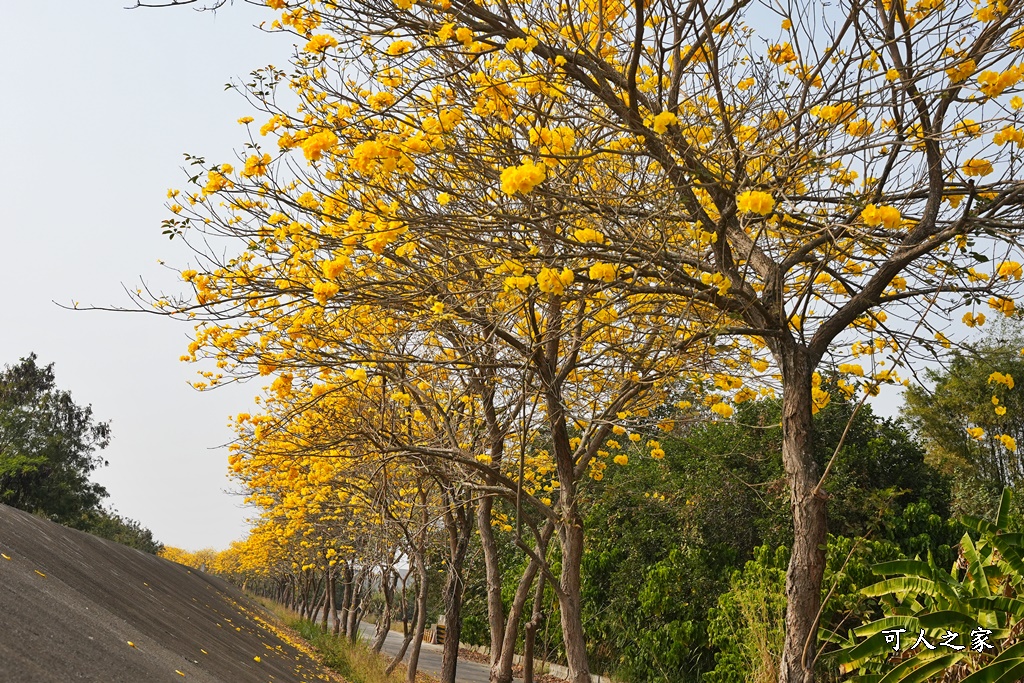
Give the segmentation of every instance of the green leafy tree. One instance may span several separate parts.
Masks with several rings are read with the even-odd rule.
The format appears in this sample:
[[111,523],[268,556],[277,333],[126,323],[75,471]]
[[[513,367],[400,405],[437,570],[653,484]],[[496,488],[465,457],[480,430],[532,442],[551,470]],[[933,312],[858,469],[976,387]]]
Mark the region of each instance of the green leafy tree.
[[944,370],[927,370],[926,377],[933,387],[915,386],[907,389],[905,412],[926,444],[930,456],[936,466],[953,476],[954,514],[984,515],[994,511],[1004,487],[1019,488],[1024,481],[1024,466],[1016,450],[1016,443],[1024,443],[1024,393],[1016,382],[1024,382],[1024,359],[1019,352],[1024,345],[1024,336],[1018,323],[999,326],[979,342],[955,354],[950,364]]
[[151,530],[143,526],[138,522],[107,509],[87,512],[75,527],[97,536],[152,554],[158,554],[165,546],[155,539]]
[[110,438],[109,423],[95,421],[91,407],[75,404],[70,393],[57,388],[52,364],[39,366],[35,353],[12,366],[5,366],[0,375],[0,502],[72,526],[80,526],[89,513],[99,514],[101,501],[108,495],[104,487],[89,480],[89,475],[106,462],[96,453],[108,445]]

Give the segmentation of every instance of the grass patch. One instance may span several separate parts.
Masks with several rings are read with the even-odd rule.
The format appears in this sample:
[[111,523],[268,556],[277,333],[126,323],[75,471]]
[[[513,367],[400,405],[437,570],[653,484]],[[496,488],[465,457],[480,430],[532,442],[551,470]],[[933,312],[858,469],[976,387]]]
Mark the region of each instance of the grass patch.
[[[340,638],[322,629],[320,625],[305,619],[299,619],[295,613],[269,600],[259,599],[261,603],[277,616],[287,626],[297,632],[314,649],[321,659],[324,666],[338,673],[349,683],[405,683],[405,668],[402,664],[388,677],[384,672],[390,658],[373,652],[365,642],[350,643],[347,638]],[[417,681],[429,679],[423,674],[418,672]]]

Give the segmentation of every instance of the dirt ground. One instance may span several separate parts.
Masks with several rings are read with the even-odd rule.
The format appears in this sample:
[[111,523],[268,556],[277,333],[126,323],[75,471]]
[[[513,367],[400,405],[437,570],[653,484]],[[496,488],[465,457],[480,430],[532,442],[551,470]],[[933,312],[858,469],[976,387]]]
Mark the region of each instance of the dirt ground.
[[341,679],[319,666],[301,644],[274,625],[266,611],[232,586],[215,577],[0,505],[0,683],[68,683],[75,680],[109,683],[150,683],[192,681],[207,683],[278,683]]

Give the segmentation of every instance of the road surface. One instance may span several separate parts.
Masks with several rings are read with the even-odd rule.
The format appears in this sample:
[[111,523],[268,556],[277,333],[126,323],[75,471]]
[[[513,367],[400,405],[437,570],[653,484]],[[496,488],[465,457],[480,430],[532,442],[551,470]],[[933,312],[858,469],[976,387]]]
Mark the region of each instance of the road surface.
[[[418,669],[436,677],[440,676],[443,646],[424,642],[421,646],[418,663]],[[488,666],[460,658],[456,675],[456,683],[488,683]],[[393,656],[400,650],[403,638],[401,634],[394,631],[389,631],[382,650],[386,653]],[[374,625],[364,622],[360,622],[360,638],[367,643],[372,643],[376,633]],[[407,649],[404,661],[408,662],[409,652]],[[514,683],[522,683],[522,679],[514,679]]]

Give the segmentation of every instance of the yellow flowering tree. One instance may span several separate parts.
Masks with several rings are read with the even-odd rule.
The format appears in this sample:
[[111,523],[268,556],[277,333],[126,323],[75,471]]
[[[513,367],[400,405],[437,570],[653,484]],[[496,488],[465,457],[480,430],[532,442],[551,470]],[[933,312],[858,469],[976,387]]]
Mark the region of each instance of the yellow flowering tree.
[[[490,330],[513,350],[526,337],[548,419],[561,415],[558,381],[561,338],[573,334],[572,303],[559,298],[580,287],[604,299],[596,310],[632,308],[649,296],[680,344],[736,339],[726,350],[746,364],[769,364],[783,391],[784,459],[796,536],[787,577],[786,639],[779,680],[813,680],[826,532],[823,473],[811,457],[812,411],[823,404],[816,371],[824,363],[845,372],[844,391],[872,390],[921,355],[939,356],[953,346],[948,316],[966,305],[972,326],[985,308],[1012,315],[1019,278],[1021,107],[1021,7],[1014,3],[841,3],[825,14],[811,2],[786,6],[664,0],[658,3],[445,0],[441,3],[270,1],[278,28],[299,38],[292,76],[273,68],[258,72],[247,94],[270,118],[251,137],[242,171],[202,163],[196,187],[171,204],[170,235],[203,225],[208,234],[245,239],[249,247],[239,258],[191,274],[197,304],[252,317],[251,325],[201,328],[196,350],[209,341],[276,374],[300,357],[337,361],[338,333],[310,334],[304,330],[338,329],[350,339],[375,320],[340,326],[323,318],[332,301],[428,311]],[[594,457],[559,460],[560,514],[574,520],[568,477]],[[713,412],[725,417],[752,388],[726,380]],[[588,680],[586,653],[566,643],[573,683]],[[240,339],[271,329],[274,353],[257,353]],[[279,107],[273,91],[286,83],[298,97],[299,107]],[[564,552],[575,545],[571,521],[560,534]],[[496,291],[495,275],[513,301],[478,295]],[[558,434],[555,460],[574,449]],[[625,348],[614,338],[603,349]]]

